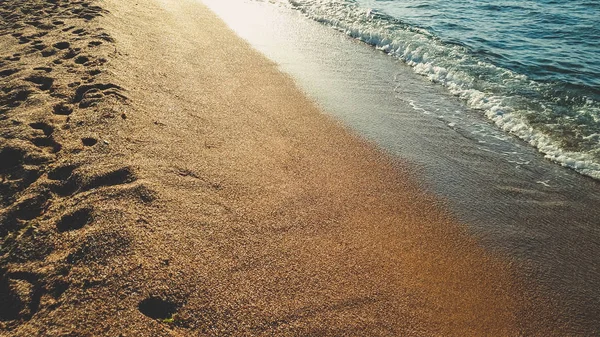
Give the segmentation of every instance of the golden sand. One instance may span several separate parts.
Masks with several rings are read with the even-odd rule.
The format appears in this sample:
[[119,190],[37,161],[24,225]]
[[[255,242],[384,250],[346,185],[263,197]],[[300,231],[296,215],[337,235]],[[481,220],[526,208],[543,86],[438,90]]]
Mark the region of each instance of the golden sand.
[[517,268],[484,250],[445,209],[443,202],[422,189],[411,167],[391,159],[319,111],[276,66],[237,37],[204,6],[193,0],[102,1],[92,4],[59,0],[53,2],[29,1],[30,12],[15,16],[19,1],[2,2],[1,71],[20,69],[2,78],[1,108],[2,234],[0,296],[6,309],[0,310],[0,334],[7,336],[230,336],[504,336],[560,334],[548,310],[524,290]]

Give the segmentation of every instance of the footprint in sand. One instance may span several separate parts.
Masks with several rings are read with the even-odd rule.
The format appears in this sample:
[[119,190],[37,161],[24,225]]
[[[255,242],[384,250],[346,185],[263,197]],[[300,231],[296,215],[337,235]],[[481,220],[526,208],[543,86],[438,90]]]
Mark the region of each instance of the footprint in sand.
[[5,321],[20,319],[29,319],[37,312],[39,307],[42,291],[38,275],[31,273],[21,272],[8,274],[4,272],[0,276],[0,303],[4,303],[0,308],[0,320]]
[[40,148],[44,149],[48,149],[48,151],[52,153],[56,153],[60,151],[62,149],[62,145],[54,140],[51,136],[48,136],[44,137],[38,137],[34,138],[31,140],[34,145]]
[[22,70],[17,68],[11,68],[13,69],[8,69],[0,71],[0,78],[2,78],[10,76]]
[[92,174],[74,173],[78,166],[74,165],[65,165],[54,169],[48,173],[48,179],[57,182],[50,187],[53,192],[61,196],[72,195],[98,188],[129,184],[134,182],[138,179],[130,167],[123,167],[102,172],[96,172]]
[[35,50],[33,51],[40,51],[48,47],[40,41],[36,41],[34,45],[31,47]]
[[28,99],[32,92],[28,87],[22,86],[17,87],[7,87],[2,90],[5,92],[5,96],[0,96],[0,108],[3,106],[11,108],[14,108],[19,106]]
[[43,71],[47,73],[53,72],[52,71],[53,69],[49,67],[36,67],[32,69],[38,71]]
[[67,59],[71,59],[75,57],[79,54],[79,51],[77,49],[73,49],[69,48],[69,49],[62,57],[62,59],[69,60]]
[[89,34],[85,29],[81,28],[79,29],[75,29],[77,30],[72,31],[72,35],[73,34],[81,36],[89,35]]
[[50,49],[42,50],[41,53],[43,57],[49,57],[55,55],[57,53],[56,49],[52,48],[48,48]]
[[83,56],[79,56],[73,61],[77,64],[84,64],[90,61],[89,57],[85,56],[81,55]]
[[34,130],[41,130],[45,136],[37,136],[31,139],[32,143],[38,147],[43,149],[47,149],[51,153],[55,153],[59,152],[62,148],[61,144],[55,141],[52,135],[54,131],[54,127],[51,125],[44,122],[38,122],[29,124]]
[[[39,165],[44,163],[45,159],[41,157],[36,157],[31,150],[23,146],[18,146],[6,145],[0,149],[0,205],[5,206],[13,204],[18,196],[18,193],[24,190],[34,183],[41,176],[43,172]],[[0,221],[3,225],[5,221]],[[4,226],[0,226],[1,231]]]
[[[132,237],[126,232],[113,229],[104,229],[104,230],[93,232],[88,234],[76,250],[67,256],[65,260],[68,264],[89,263],[97,263],[104,264],[110,259],[116,256],[122,255],[128,252],[132,243]],[[94,284],[88,284],[86,287],[92,286]]]
[[4,237],[10,233],[15,231],[22,227],[25,223],[42,215],[49,205],[49,193],[39,193],[31,196],[27,196],[21,199],[19,199],[14,203],[5,209],[0,218],[3,225],[0,229],[0,237]]
[[27,81],[37,84],[39,89],[45,91],[51,91],[52,86],[54,82],[54,79],[50,77],[36,75],[32,75],[24,79]]
[[104,40],[104,41],[113,43],[116,41],[107,33],[103,32],[95,36],[97,38]]
[[56,104],[53,108],[53,114],[60,115],[68,115],[72,114],[73,110],[73,108],[69,106],[64,103],[58,103],[60,104]]
[[76,89],[75,94],[73,98],[72,103],[77,104],[78,102],[80,108],[86,108],[96,104],[101,99],[106,96],[110,95],[115,96],[120,99],[126,100],[128,98],[119,92],[124,89],[117,85],[110,83],[100,83],[96,84],[82,85]]
[[60,41],[62,42],[58,42],[54,44],[53,43],[53,47],[57,49],[62,50],[66,49],[70,47],[70,43],[65,41]]
[[51,125],[45,122],[35,122],[29,124],[30,127],[37,130],[41,130],[44,134],[46,136],[51,136],[54,131],[54,126]]
[[84,207],[86,208],[81,208],[73,212],[63,216],[56,224],[56,229],[60,232],[72,231],[80,229],[89,224],[93,222],[93,209],[90,207]]

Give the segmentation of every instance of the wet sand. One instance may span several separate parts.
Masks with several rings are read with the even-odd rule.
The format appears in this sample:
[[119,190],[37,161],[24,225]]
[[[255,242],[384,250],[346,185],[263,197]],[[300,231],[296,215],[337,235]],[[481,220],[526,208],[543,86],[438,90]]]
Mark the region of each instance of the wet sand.
[[134,4],[111,0],[90,4],[58,1],[55,6],[33,2],[30,11],[15,16],[17,1],[4,1],[0,42],[3,52],[0,66],[3,88],[0,104],[2,180],[0,299],[6,304],[0,311],[0,333],[7,336],[120,336],[256,335],[469,336],[563,335],[549,294],[541,295],[526,287],[518,265],[486,251],[457,223],[440,200],[422,188],[412,166],[391,159],[325,115],[271,62],[238,38],[204,6],[195,1],[141,0]]
[[332,116],[394,157],[406,160],[418,167],[419,174],[430,189],[444,198],[449,208],[467,227],[470,234],[475,235],[485,248],[517,259],[531,280],[548,288],[541,293],[557,293],[561,298],[561,319],[570,325],[568,335],[596,335],[600,330],[600,275],[600,237],[598,228],[600,193],[599,182],[551,162],[529,145],[502,132],[478,111],[467,109],[464,104],[442,87],[415,73],[412,68],[392,57],[323,24],[306,18],[300,11],[260,1],[235,1],[235,8],[230,7],[232,2],[204,0],[234,31],[290,75],[303,90],[321,106],[324,113]]

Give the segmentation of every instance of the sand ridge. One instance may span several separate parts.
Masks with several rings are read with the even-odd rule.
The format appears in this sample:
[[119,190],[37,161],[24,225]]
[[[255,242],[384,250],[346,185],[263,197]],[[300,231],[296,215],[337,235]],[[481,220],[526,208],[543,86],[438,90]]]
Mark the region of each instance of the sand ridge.
[[[2,95],[2,150],[3,197],[0,296],[11,305],[0,316],[3,336],[197,336],[308,336],[480,336],[551,335],[561,330],[549,311],[523,288],[517,269],[510,263],[483,250],[444,209],[443,202],[422,190],[409,165],[392,160],[323,114],[274,65],[243,42],[202,5],[195,1],[141,0],[131,4],[109,0],[95,3],[33,2],[33,11],[13,16],[17,2],[3,2],[3,18],[13,26],[2,27],[1,44],[14,53],[5,57],[1,67],[3,87],[20,88]],[[30,46],[42,24],[29,25],[37,20],[63,21],[71,30],[47,26],[39,49]],[[41,66],[49,68],[50,80],[26,81]],[[62,41],[70,45],[46,57],[41,52]],[[61,146],[35,146],[37,137]]]

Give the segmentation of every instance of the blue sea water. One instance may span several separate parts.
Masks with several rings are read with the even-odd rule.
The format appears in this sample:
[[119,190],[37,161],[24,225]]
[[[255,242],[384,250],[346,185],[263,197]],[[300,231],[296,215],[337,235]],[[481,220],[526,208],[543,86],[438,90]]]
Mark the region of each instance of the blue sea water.
[[509,1],[475,0],[280,0],[312,19],[335,28],[354,38],[370,44],[413,67],[414,71],[443,86],[464,101],[467,106],[480,112],[504,131],[520,138],[535,147],[549,159],[589,176],[600,179],[600,2],[588,0],[571,0],[567,1],[539,0]]
[[600,2],[579,0],[571,1],[530,0],[524,1],[443,1],[361,0],[357,2],[366,7],[376,9],[414,26],[422,27],[446,42],[465,46],[473,53],[488,61],[510,70],[526,75],[535,80],[547,82],[561,82],[573,88],[580,86],[582,90],[590,89],[592,95],[600,90]]

